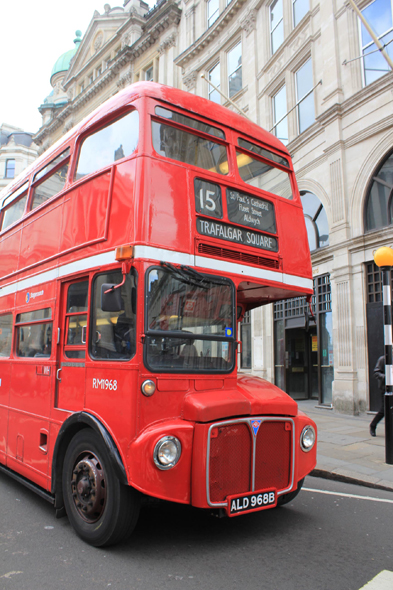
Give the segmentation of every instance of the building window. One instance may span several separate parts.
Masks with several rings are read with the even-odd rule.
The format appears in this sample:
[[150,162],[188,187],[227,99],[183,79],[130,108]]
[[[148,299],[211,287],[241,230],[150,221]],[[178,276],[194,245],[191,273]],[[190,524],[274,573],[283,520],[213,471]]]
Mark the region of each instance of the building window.
[[[364,84],[368,85],[390,71],[388,64],[371,37],[364,25],[359,18],[360,24],[361,47],[363,59]],[[382,45],[390,43],[393,39],[392,0],[375,0],[361,11],[375,33]],[[391,58],[393,58],[393,42],[385,48]]]
[[314,92],[312,92],[313,86],[313,81],[312,62],[311,58],[306,62],[305,62],[295,75],[296,81],[296,96],[297,100],[298,122],[299,134],[304,131],[315,122]]
[[5,174],[5,178],[12,179],[15,177],[15,159],[7,159],[6,161]]
[[239,42],[233,49],[229,51],[227,55],[228,71],[228,93],[230,98],[238,92],[242,87],[242,53],[241,42]]
[[329,245],[329,230],[326,212],[320,200],[313,193],[307,192],[302,192],[301,197],[304,213],[307,231],[310,250],[311,252],[319,248]]
[[284,38],[283,9],[283,4],[282,0],[274,0],[270,7],[270,26],[271,48],[272,54],[274,54],[283,42]]
[[88,79],[89,81],[89,85],[93,84],[94,78],[93,74],[90,74]]
[[307,13],[309,10],[309,0],[292,0],[293,6],[293,17],[294,27],[296,27]]
[[144,72],[144,77],[145,81],[154,81],[153,70],[153,65],[150,65]]
[[247,369],[251,369],[251,312],[247,311],[244,315],[244,317],[240,325],[240,335],[242,344],[241,357],[241,368]]
[[96,74],[96,78],[97,78],[101,75],[102,71],[102,69],[100,66],[98,69],[97,67]]
[[208,0],[207,5],[207,14],[208,28],[216,21],[219,16],[219,0]]
[[[214,86],[220,89],[220,63],[218,63],[209,71],[208,75],[209,75],[208,79],[214,84]],[[221,102],[221,97],[219,93],[213,87],[209,85],[208,96],[209,100],[211,100],[219,105]]]
[[273,132],[276,136],[279,139],[286,145],[288,142],[288,120],[286,116],[287,110],[286,85],[284,85],[273,97],[273,117],[274,123]]
[[365,231],[370,231],[391,225],[393,222],[393,205],[392,201],[393,193],[393,151],[387,157],[373,176],[371,185],[366,198],[365,209]]

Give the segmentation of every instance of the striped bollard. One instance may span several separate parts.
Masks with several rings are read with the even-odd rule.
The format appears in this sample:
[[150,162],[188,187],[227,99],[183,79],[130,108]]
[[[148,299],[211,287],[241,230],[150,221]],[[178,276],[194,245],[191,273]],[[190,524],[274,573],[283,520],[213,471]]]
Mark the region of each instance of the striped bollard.
[[384,334],[385,356],[385,394],[384,398],[385,406],[385,463],[393,465],[393,385],[392,324],[391,289],[391,267],[393,264],[393,249],[386,247],[382,247],[377,250],[374,255],[374,262],[380,267],[382,276],[384,317]]

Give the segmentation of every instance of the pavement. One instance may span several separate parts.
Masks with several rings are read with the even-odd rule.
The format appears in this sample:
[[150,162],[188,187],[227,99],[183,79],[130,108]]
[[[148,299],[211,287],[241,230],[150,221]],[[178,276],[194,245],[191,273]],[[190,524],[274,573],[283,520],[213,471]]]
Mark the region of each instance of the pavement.
[[385,434],[384,419],[379,423],[376,430],[376,437],[371,437],[369,431],[369,425],[373,417],[372,414],[365,413],[357,416],[340,414],[333,409],[318,406],[316,400],[298,401],[298,407],[317,423],[317,466],[311,475],[353,483],[369,487],[388,490],[393,492],[393,465],[385,464]]

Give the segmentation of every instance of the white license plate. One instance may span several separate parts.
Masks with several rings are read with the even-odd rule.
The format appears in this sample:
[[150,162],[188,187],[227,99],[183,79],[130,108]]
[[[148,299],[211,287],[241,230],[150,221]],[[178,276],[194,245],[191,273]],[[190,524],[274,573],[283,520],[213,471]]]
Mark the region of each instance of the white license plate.
[[227,500],[227,512],[228,516],[233,516],[241,514],[275,507],[277,504],[277,490],[263,490],[263,491],[228,497]]

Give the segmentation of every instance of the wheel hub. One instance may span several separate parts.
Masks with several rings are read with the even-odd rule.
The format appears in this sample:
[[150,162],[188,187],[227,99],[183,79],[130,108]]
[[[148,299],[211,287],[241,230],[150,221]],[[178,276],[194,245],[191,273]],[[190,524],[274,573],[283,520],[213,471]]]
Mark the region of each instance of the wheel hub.
[[76,509],[82,518],[87,522],[92,523],[97,521],[103,513],[106,501],[106,490],[105,473],[99,460],[92,452],[86,452],[79,456],[74,466],[71,483],[72,493]]

